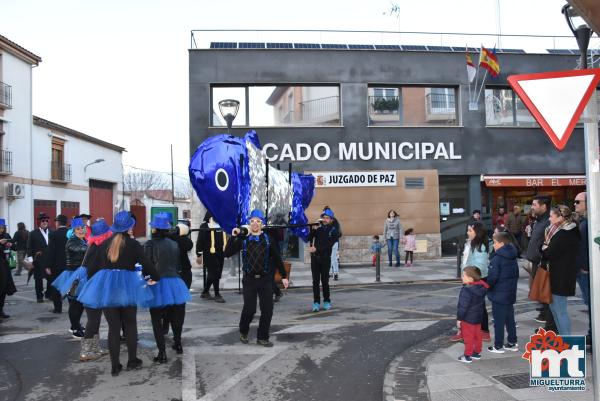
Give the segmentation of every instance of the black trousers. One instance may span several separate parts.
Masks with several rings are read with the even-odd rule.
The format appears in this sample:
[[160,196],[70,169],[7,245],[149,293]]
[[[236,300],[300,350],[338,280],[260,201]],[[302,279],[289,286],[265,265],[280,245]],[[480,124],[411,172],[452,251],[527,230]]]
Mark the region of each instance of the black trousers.
[[273,275],[267,275],[257,278],[254,275],[246,274],[242,280],[243,288],[243,295],[244,303],[240,320],[239,327],[240,333],[244,335],[248,335],[250,325],[256,312],[256,302],[258,297],[261,312],[257,336],[258,340],[269,340],[269,330],[273,313]]
[[413,263],[413,251],[405,251],[405,264],[407,263],[410,258],[410,262]]
[[182,279],[185,283],[188,289],[192,288],[191,287],[192,281],[192,273],[191,268],[185,268],[181,270],[180,275]]
[[214,289],[214,291],[215,295],[219,295],[219,291],[220,279],[210,275],[206,278],[206,282],[204,288],[204,292],[209,292],[211,285]]
[[5,302],[6,295],[7,295],[5,291],[3,289],[0,293],[0,313],[3,313],[3,309]]
[[542,304],[543,309],[543,313],[546,319],[546,324],[545,322],[544,328],[546,331],[551,330],[558,334],[558,329],[555,322],[553,314],[551,312],[550,308],[548,304]]
[[173,331],[174,341],[176,344],[181,343],[181,335],[185,317],[185,304],[179,305],[172,305],[161,308],[150,308],[151,319],[152,323],[153,331],[158,350],[165,352],[164,326],[164,322],[168,321],[171,325]]
[[79,330],[82,326],[80,322],[82,314],[83,314],[84,308],[83,304],[73,298],[69,297],[68,299],[69,305],[69,310],[68,312],[72,330]]
[[37,300],[44,300],[44,285],[43,281],[44,279],[45,273],[42,266],[36,262],[34,262],[35,264],[33,269],[33,273],[35,285],[35,289],[36,295]]
[[85,310],[87,318],[85,329],[85,338],[90,339],[99,333],[99,329],[101,321],[102,310],[98,309],[90,308],[86,307]]
[[128,361],[134,361],[137,357],[137,306],[128,306],[130,307],[112,308],[105,308],[103,311],[109,327],[108,338],[109,351],[111,360],[112,367],[117,368],[119,364],[120,346],[120,333],[122,324],[125,329],[126,342],[128,353]]
[[[488,312],[486,306],[485,297],[483,300],[483,313],[481,325],[481,329],[482,331],[489,332],[489,319]],[[487,282],[486,278],[482,278],[482,281]]]
[[[63,298],[59,291],[51,285],[49,285],[48,291],[50,299],[53,303],[54,309],[56,311],[62,312],[63,300]],[[59,275],[52,275],[47,278],[47,282],[51,284],[58,276]]]
[[329,275],[330,266],[331,262],[331,258],[326,256],[311,255],[311,267],[313,287],[313,295],[315,303],[320,303],[320,284],[322,284],[323,292],[323,298],[324,302],[330,302]]

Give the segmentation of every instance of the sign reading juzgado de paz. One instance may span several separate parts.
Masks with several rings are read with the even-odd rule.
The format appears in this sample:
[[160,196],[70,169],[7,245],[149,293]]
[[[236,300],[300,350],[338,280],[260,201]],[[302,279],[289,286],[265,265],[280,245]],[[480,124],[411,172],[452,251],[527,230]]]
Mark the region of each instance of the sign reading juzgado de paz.
[[315,187],[356,187],[379,186],[396,186],[397,182],[396,171],[355,171],[351,172],[311,172],[315,178]]

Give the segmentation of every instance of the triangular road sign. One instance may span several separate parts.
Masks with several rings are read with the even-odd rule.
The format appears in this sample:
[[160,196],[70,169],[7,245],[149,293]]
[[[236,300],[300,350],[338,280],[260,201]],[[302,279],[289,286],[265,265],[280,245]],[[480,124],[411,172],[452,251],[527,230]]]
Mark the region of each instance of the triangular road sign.
[[600,80],[600,69],[577,70],[517,75],[508,76],[508,82],[543,129],[558,150],[563,150],[584,109],[598,84]]

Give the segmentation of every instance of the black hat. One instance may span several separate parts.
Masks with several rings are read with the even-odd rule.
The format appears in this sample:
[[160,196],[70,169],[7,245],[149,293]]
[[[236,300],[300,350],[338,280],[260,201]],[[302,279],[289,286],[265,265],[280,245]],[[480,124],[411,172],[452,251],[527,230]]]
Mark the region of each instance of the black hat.
[[203,222],[209,222],[210,218],[213,217],[211,213],[207,210],[204,217]]
[[64,214],[59,214],[55,219],[55,221],[62,225],[66,225],[68,220],[67,216],[63,215]]
[[89,220],[91,220],[91,218],[92,216],[88,214],[83,213],[81,214],[80,214],[74,217],[77,218],[85,218]]
[[43,212],[41,212],[40,214],[39,212],[37,219],[38,221],[43,220],[49,220],[49,217],[47,213]]

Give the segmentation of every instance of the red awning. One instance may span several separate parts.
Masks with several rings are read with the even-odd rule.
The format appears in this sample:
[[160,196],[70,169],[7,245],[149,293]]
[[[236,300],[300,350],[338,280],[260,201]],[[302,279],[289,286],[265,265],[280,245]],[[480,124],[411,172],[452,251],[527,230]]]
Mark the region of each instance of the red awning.
[[482,179],[487,187],[554,187],[577,186],[586,186],[586,177],[583,175],[561,176],[552,176],[548,175],[544,176],[490,176],[484,175]]

